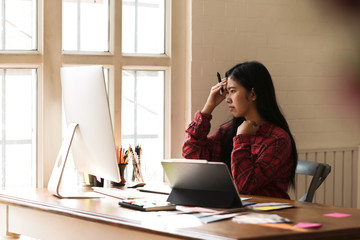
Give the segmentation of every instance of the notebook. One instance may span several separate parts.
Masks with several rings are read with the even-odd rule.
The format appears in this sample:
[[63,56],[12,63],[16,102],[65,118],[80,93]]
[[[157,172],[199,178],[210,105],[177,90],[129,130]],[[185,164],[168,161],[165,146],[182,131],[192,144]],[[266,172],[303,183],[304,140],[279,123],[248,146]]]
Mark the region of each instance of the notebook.
[[179,205],[218,208],[236,208],[244,206],[233,180],[232,176],[226,164],[221,162],[209,162],[205,160],[170,159],[172,160],[165,160],[161,162],[163,168],[172,188],[169,197],[166,201]]
[[176,209],[176,205],[162,200],[146,199],[134,199],[132,200],[123,200],[119,202],[120,206],[134,209],[142,211],[157,211],[170,210],[174,210]]

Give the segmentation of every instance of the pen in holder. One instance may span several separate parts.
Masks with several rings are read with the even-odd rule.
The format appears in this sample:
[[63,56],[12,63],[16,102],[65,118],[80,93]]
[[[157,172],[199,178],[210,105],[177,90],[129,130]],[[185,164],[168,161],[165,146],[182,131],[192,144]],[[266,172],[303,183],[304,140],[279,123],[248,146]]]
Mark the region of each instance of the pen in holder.
[[132,150],[132,148],[129,149],[131,153],[132,157],[133,169],[132,176],[132,180],[133,182],[144,183],[144,180],[142,175],[141,166],[141,156],[142,150],[140,145],[138,145],[135,147],[135,151]]
[[141,169],[141,164],[140,159],[136,152],[134,153],[133,154],[133,168],[132,181],[137,182],[144,182]]
[[132,183],[127,183],[130,184],[128,187],[134,183],[138,184],[139,183],[143,184],[144,186],[144,181],[141,170],[141,163],[140,159],[141,155],[141,146],[137,145],[134,152],[131,146],[126,150],[121,147],[116,148],[117,161],[119,168],[121,178],[121,182],[119,183],[113,183],[114,186],[124,186],[126,182],[126,179],[124,178],[124,174],[127,163],[130,161],[132,162],[132,177],[131,179]]
[[126,167],[129,160],[129,151],[124,151],[126,150],[121,147],[117,147],[116,149],[116,153],[117,161],[119,169],[121,181],[119,183],[113,182],[112,183],[113,186],[124,186],[126,182],[126,180],[124,176],[125,170]]

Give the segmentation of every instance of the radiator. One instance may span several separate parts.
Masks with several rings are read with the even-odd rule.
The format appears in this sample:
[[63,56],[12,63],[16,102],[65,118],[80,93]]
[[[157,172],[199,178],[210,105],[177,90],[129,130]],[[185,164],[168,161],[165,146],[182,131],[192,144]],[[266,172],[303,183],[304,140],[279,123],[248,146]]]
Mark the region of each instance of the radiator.
[[[325,149],[298,150],[299,159],[304,160],[325,163],[329,164],[331,167],[331,172],[326,179],[324,183],[320,186],[316,192],[313,202],[322,204],[339,206],[356,208],[360,208],[360,193],[358,181],[358,174],[360,173],[359,158],[359,147],[351,147],[347,148]],[[302,175],[296,175],[296,186],[295,190],[290,190],[289,192],[291,199],[299,199],[306,191],[311,181],[311,177]]]

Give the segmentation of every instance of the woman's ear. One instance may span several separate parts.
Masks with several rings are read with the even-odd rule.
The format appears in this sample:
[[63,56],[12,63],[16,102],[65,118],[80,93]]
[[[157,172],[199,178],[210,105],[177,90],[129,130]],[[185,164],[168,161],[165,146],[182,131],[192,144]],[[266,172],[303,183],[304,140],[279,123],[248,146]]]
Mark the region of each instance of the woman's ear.
[[254,88],[252,88],[250,94],[250,99],[253,101],[255,101],[257,97],[256,98],[256,94]]

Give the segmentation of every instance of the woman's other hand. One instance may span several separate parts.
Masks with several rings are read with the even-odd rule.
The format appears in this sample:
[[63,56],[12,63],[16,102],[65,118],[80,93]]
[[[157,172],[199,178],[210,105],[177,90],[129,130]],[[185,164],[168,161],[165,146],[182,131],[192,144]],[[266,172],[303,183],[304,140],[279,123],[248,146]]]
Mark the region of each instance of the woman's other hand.
[[256,122],[248,120],[246,120],[238,127],[237,131],[237,135],[242,134],[255,135],[258,130],[259,130],[260,126]]

